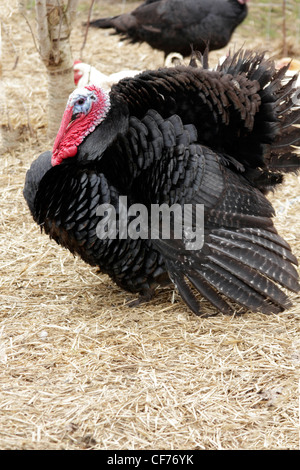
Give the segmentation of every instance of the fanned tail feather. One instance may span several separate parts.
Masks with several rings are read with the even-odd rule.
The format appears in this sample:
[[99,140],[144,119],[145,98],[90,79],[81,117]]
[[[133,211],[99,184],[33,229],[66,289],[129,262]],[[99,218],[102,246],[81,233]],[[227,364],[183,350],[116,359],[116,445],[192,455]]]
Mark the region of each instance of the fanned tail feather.
[[[238,77],[242,73],[246,74],[248,80],[257,80],[260,85],[259,95],[261,99],[260,111],[256,114],[252,133],[240,142],[244,163],[247,167],[260,169],[260,176],[258,180],[253,173],[253,181],[257,183],[261,190],[263,186],[274,186],[282,182],[284,173],[300,171],[300,155],[294,147],[300,145],[300,129],[294,125],[300,125],[300,106],[295,105],[295,87],[298,76],[293,77],[283,84],[288,65],[276,71],[273,61],[265,59],[264,53],[258,54],[248,51],[238,51],[231,56],[229,55],[223,63],[216,70]],[[261,151],[261,161],[257,158]],[[260,150],[256,143],[260,142]]]
[[180,264],[180,252],[179,247],[173,252],[169,245],[160,244],[160,250],[168,249],[167,260],[168,271],[180,294],[192,310],[199,315],[203,315],[198,301],[191,288],[189,283],[217,309],[225,314],[233,313],[233,307],[229,305],[226,299],[236,303],[249,310],[268,314],[281,312],[292,305],[288,296],[280,289],[279,285],[296,293],[300,290],[297,271],[294,265],[298,265],[296,257],[291,253],[289,245],[275,232],[257,228],[242,228],[235,231],[221,228],[211,232],[206,243],[206,254],[204,258],[197,252],[185,253],[185,262]]

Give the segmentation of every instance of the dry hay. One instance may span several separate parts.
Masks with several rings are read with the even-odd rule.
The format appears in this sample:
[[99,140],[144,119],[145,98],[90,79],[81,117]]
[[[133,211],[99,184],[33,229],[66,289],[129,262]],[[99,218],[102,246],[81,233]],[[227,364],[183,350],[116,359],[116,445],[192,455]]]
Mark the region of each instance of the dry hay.
[[[297,449],[299,445],[299,393],[298,388],[300,357],[299,314],[300,298],[294,294],[294,308],[276,317],[250,313],[240,317],[217,316],[202,320],[194,316],[171,289],[159,289],[156,298],[148,304],[132,309],[124,305],[131,296],[110,283],[109,279],[72,256],[40,233],[30,216],[22,196],[22,190],[25,172],[32,160],[49,145],[45,136],[46,80],[44,69],[33,46],[29,30],[23,18],[16,13],[12,6],[6,7],[5,25],[14,45],[6,37],[3,70],[11,133],[6,135],[6,143],[11,149],[2,151],[0,171],[1,202],[0,225],[1,274],[0,347],[0,449]],[[162,54],[153,52],[146,46],[118,46],[118,39],[107,35],[91,29],[85,53],[85,60],[95,65],[103,62],[106,72],[126,66],[132,68],[156,67],[162,64]],[[289,176],[284,186],[271,197],[278,213],[276,225],[300,260],[299,236],[300,230],[299,212],[300,206],[299,177]],[[82,42],[81,15],[72,36],[74,56],[78,55]],[[234,38],[238,44],[245,41],[243,28]],[[14,50],[19,54],[18,67],[12,71],[15,60]],[[119,4],[112,4],[116,12],[121,8]]]

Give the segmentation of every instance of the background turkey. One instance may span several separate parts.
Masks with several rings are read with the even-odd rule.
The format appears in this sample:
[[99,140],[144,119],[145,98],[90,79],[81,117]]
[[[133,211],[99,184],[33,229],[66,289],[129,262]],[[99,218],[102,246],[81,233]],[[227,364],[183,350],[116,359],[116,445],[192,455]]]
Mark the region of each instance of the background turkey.
[[103,18],[92,21],[89,25],[100,28],[114,28],[116,33],[120,35],[122,39],[128,39],[131,43],[146,42],[153,48],[164,51],[165,57],[172,52],[179,52],[185,57],[191,54],[191,46],[203,53],[208,43],[210,51],[219,49],[227,45],[234,30],[247,16],[247,0],[148,0],[131,12],[108,18]]
[[[227,59],[214,71],[182,66],[145,72],[135,77],[122,80],[113,86],[109,95],[94,85],[76,90],[70,97],[52,152],[43,153],[32,165],[27,174],[24,195],[35,220],[50,237],[80,256],[89,264],[98,266],[120,286],[131,292],[139,292],[143,299],[151,297],[156,286],[172,280],[184,300],[197,315],[201,312],[193,287],[211,302],[214,307],[211,312],[233,313],[232,300],[247,309],[269,313],[279,313],[292,304],[276,284],[296,292],[299,288],[297,272],[294,266],[297,262],[288,245],[277,233],[272,222],[273,208],[263,194],[280,183],[285,172],[299,170],[300,160],[291,146],[300,142],[299,130],[292,125],[300,121],[300,110],[291,110],[291,98],[296,77],[283,87],[281,83],[285,68],[277,72],[273,63],[264,59],[263,54],[240,52]],[[205,212],[204,247],[200,250],[188,250],[186,239],[155,239],[99,239],[96,228],[101,218],[97,214],[97,207],[102,203],[109,203],[120,213],[119,196],[127,196],[129,204],[140,203],[150,209],[152,204],[204,204]]]
[[134,76],[141,72],[137,70],[123,70],[107,75],[103,73],[91,65],[83,62],[79,60],[75,60],[73,65],[74,75],[74,81],[75,85],[81,87],[86,85],[90,83],[96,84],[105,90],[109,91],[112,85],[117,82],[123,78]]
[[[126,69],[118,71],[108,75],[103,73],[95,67],[89,64],[85,63],[80,60],[75,60],[73,65],[74,75],[74,81],[75,85],[80,87],[87,85],[91,83],[95,84],[107,91],[110,91],[111,86],[116,83],[123,78],[131,77],[136,75],[142,71],[140,70],[130,69]],[[179,65],[183,58],[180,54],[176,53],[170,53],[165,60],[165,67]]]

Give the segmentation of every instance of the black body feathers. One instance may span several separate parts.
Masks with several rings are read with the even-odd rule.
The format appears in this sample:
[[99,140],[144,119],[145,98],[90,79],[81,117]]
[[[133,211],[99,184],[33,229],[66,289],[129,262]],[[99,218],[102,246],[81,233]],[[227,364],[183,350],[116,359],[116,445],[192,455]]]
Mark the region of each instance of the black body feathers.
[[[106,118],[79,146],[77,156],[67,159],[63,164],[50,168],[50,153],[42,154],[27,173],[24,194],[34,218],[51,237],[90,264],[99,267],[124,289],[148,296],[157,285],[173,281],[183,299],[196,314],[201,314],[197,291],[212,304],[212,312],[233,313],[232,301],[246,309],[268,313],[279,313],[292,304],[280,286],[295,292],[299,290],[296,259],[289,246],[278,234],[272,222],[274,211],[264,194],[271,188],[282,182],[284,173],[299,170],[300,160],[291,144],[300,145],[300,132],[292,123],[300,123],[300,110],[292,107],[293,80],[282,87],[283,70],[277,73],[272,62],[264,59],[262,54],[238,52],[215,71],[186,67],[145,72],[134,78],[125,79],[113,86],[110,94],[111,108]],[[204,206],[204,242],[200,249],[189,249],[187,235],[175,239],[172,224],[170,237],[121,238],[101,240],[97,234],[97,226],[101,218],[97,213],[98,204],[110,203],[120,215],[119,196],[127,196],[128,206],[138,203],[150,210],[153,204]],[[195,219],[189,229],[195,229]],[[125,221],[129,227],[132,217]]]

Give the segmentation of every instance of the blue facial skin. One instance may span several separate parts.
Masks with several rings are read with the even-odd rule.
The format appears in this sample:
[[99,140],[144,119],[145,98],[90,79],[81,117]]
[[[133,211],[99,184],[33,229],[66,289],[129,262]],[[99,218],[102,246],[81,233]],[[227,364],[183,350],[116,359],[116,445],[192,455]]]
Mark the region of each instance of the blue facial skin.
[[72,121],[76,119],[79,115],[83,114],[87,115],[89,112],[91,108],[92,104],[92,102],[96,100],[96,96],[95,96],[94,92],[90,92],[86,95],[82,94],[83,95],[76,96],[76,101],[72,104],[73,108]]

